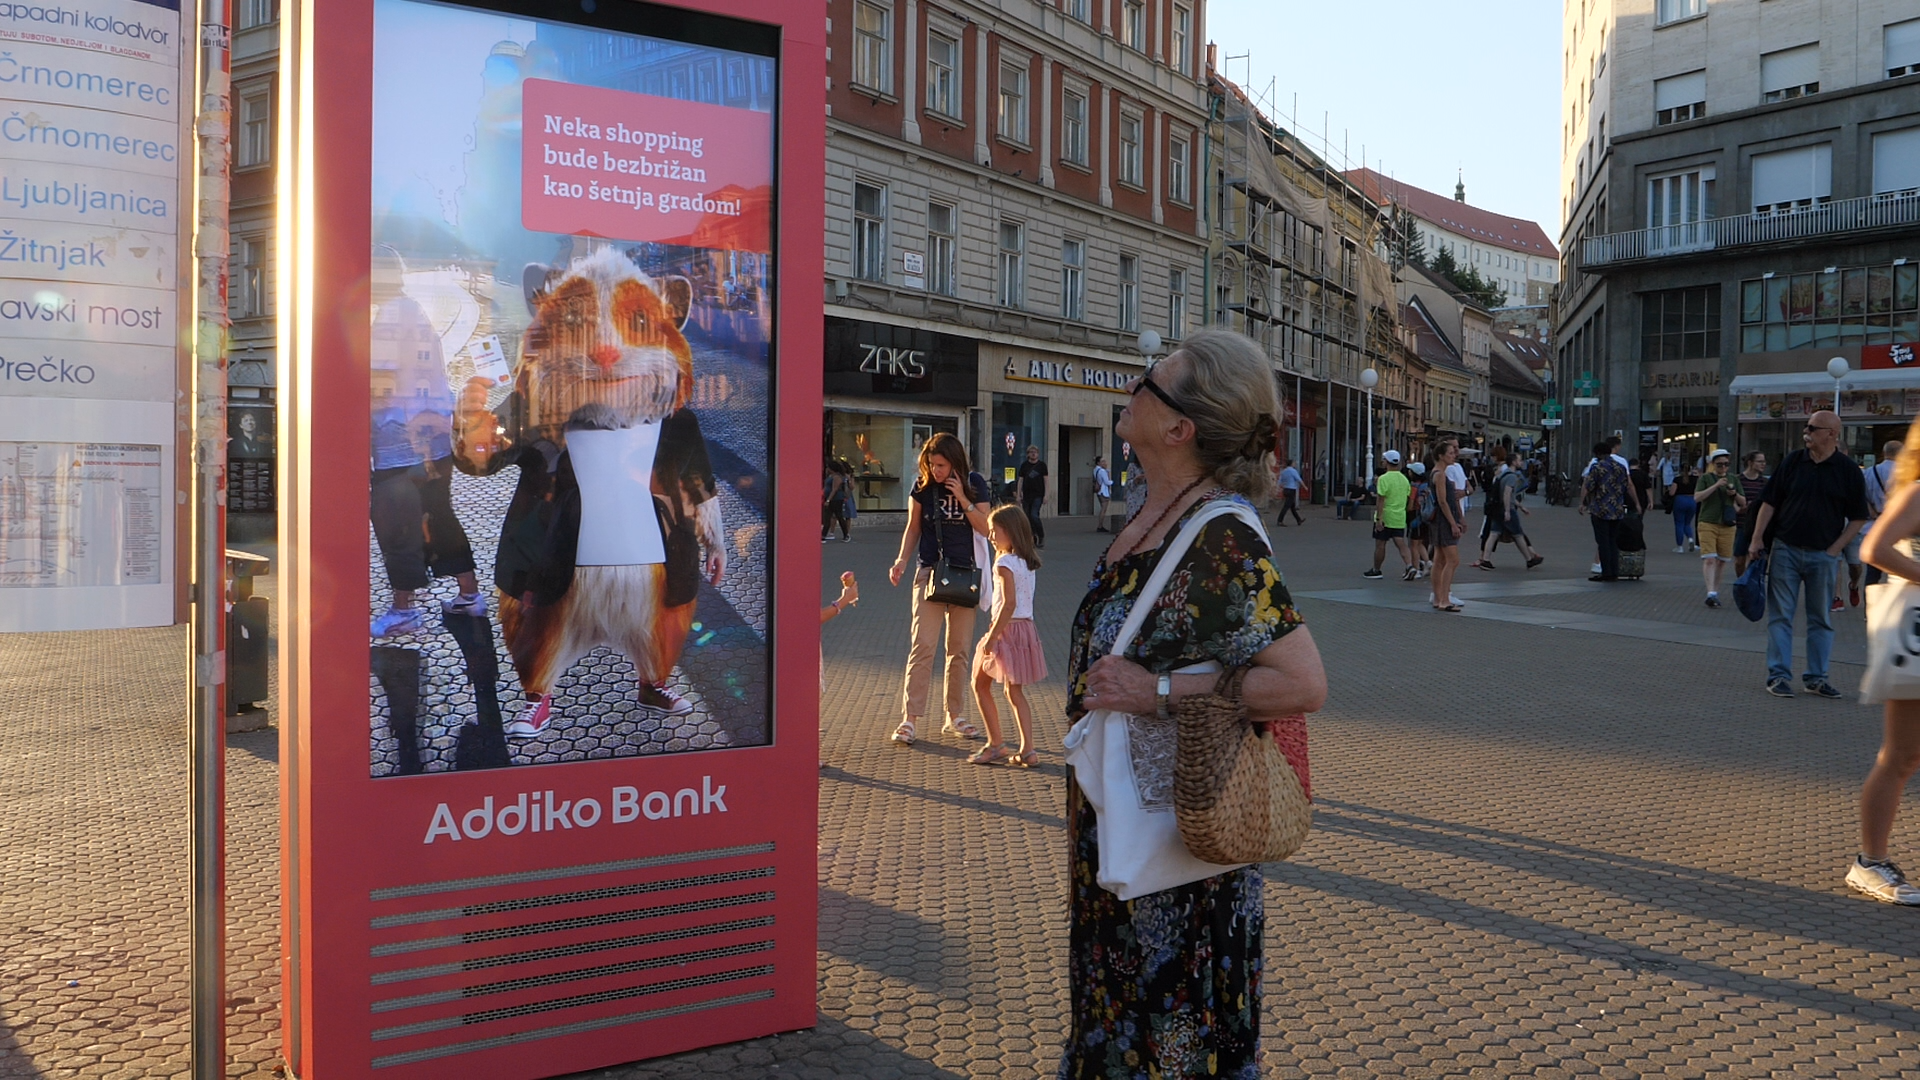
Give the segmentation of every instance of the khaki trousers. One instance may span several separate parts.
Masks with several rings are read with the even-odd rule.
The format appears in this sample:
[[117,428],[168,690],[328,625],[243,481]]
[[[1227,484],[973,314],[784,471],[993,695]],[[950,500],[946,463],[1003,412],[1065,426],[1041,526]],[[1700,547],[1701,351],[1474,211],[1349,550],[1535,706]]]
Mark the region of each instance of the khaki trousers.
[[944,636],[945,659],[944,684],[945,718],[963,716],[970,675],[973,631],[977,609],[926,601],[924,594],[932,572],[931,568],[920,567],[914,576],[911,645],[907,660],[903,693],[903,715],[909,718],[926,717],[930,685],[936,653]]

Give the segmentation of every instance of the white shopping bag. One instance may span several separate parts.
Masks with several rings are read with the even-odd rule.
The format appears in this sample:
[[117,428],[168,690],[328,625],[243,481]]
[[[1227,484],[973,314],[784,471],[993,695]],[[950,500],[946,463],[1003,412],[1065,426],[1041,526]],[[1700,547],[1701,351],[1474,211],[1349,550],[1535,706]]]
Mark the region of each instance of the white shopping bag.
[[1920,585],[1897,579],[1867,587],[1868,670],[1861,686],[1862,703],[1875,704],[1890,700],[1920,699]]
[[[1096,709],[1075,722],[1064,741],[1066,762],[1097,817],[1099,858],[1096,881],[1123,901],[1220,874],[1247,864],[1213,864],[1192,857],[1180,835],[1171,790],[1176,736],[1170,721]],[[1266,537],[1258,517],[1242,504],[1222,501],[1195,514],[1169,544],[1134,603],[1111,652],[1119,656],[1130,646],[1179,562],[1207,522],[1226,514],[1236,514]],[[1179,673],[1220,671],[1218,663],[1208,662],[1179,669]]]

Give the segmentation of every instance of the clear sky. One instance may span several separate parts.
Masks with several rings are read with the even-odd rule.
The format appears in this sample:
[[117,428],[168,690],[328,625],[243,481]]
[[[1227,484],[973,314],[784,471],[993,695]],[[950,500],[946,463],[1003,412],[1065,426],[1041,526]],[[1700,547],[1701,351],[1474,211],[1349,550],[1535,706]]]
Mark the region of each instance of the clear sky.
[[1317,148],[1324,116],[1336,162],[1344,135],[1352,165],[1359,166],[1363,144],[1367,164],[1414,186],[1451,196],[1458,172],[1463,172],[1469,203],[1496,212],[1535,220],[1557,244],[1559,235],[1559,149],[1561,4],[1550,0],[1213,0],[1207,5],[1207,37],[1220,45],[1221,71],[1257,99],[1272,86],[1271,117],[1288,127],[1298,93],[1298,128]]

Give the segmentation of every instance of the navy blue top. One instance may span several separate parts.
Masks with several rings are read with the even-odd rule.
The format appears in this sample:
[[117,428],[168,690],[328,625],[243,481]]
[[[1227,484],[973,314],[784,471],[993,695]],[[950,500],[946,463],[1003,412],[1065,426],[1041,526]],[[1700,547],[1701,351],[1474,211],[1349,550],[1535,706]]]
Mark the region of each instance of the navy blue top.
[[[955,569],[974,569],[973,528],[967,523],[966,512],[969,504],[962,504],[944,484],[930,487],[915,486],[909,497],[917,504],[921,515],[921,529],[919,537],[919,564],[924,567],[934,567],[944,554]],[[989,503],[991,499],[985,478],[976,472],[969,472],[968,486],[972,493],[971,503]]]

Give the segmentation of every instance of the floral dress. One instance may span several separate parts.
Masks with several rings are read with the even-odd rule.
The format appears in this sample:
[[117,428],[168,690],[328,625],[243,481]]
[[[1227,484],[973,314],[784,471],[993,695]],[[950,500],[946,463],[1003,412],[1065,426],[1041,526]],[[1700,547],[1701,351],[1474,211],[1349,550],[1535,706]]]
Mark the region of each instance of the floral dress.
[[[1071,852],[1069,974],[1072,1021],[1058,1077],[1157,1080],[1216,1076],[1257,1080],[1259,1063],[1264,881],[1256,865],[1123,902],[1096,882],[1099,853],[1096,814],[1077,785],[1069,780],[1067,814]],[[1171,579],[1126,657],[1158,673],[1213,659],[1228,667],[1239,666],[1302,623],[1262,536],[1235,516],[1208,522]],[[1068,712],[1076,720],[1086,711],[1082,701],[1088,664],[1109,652],[1137,594],[1161,557],[1158,548],[1098,565],[1072,626]],[[1198,501],[1180,523],[1214,498],[1244,499],[1224,492]]]

